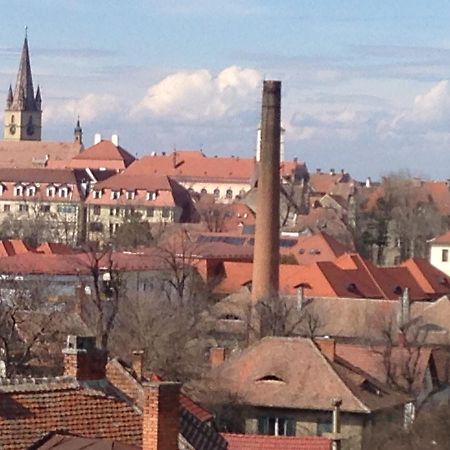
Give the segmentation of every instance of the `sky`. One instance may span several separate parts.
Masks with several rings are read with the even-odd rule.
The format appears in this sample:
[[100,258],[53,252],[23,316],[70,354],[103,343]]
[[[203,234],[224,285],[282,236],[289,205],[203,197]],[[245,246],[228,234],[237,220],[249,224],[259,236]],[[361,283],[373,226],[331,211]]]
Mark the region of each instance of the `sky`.
[[285,129],[286,158],[304,160],[310,170],[344,169],[357,178],[378,177],[396,171],[407,171],[414,175],[436,179],[450,179],[450,9],[447,1],[277,0],[89,0],[0,0],[0,102],[5,105],[8,86],[15,83],[24,33],[27,25],[34,85],[40,84],[43,101],[43,140],[71,140],[76,119],[80,116],[86,146],[92,145],[97,131],[105,138],[118,133],[122,146],[134,154],[200,148],[208,155],[252,157],[255,153],[256,133],[261,113],[261,92],[263,79],[282,80],[282,122]]

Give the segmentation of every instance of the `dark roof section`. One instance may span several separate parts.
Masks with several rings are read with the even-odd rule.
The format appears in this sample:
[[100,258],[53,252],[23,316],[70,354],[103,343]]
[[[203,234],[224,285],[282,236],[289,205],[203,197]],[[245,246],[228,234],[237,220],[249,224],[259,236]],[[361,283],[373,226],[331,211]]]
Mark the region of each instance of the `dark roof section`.
[[87,449],[92,450],[140,450],[140,447],[106,439],[96,438],[88,438],[60,433],[51,433],[30,447],[28,450],[83,450]]

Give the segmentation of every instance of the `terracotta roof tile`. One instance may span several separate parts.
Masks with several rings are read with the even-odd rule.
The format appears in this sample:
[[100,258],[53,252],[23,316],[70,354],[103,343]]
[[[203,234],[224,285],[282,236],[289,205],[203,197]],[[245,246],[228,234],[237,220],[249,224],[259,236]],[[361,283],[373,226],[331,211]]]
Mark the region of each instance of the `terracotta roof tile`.
[[269,436],[261,435],[222,433],[222,435],[227,441],[229,450],[308,450],[331,450],[331,440],[327,438],[315,436]]
[[[264,407],[301,409],[331,411],[331,398],[342,398],[342,411],[367,414],[371,412],[404,404],[410,399],[394,392],[385,385],[381,385],[360,369],[354,368],[338,360],[330,361],[324,356],[311,339],[299,338],[266,337],[237,355],[231,357],[207,375],[204,382],[208,389],[213,389],[217,396],[232,393],[242,404]],[[375,391],[355,382],[355,374],[360,376],[356,379],[364,379],[382,389],[382,395],[378,395]],[[265,381],[265,377],[277,377],[277,381]]]
[[50,431],[63,429],[85,437],[102,437],[116,440],[133,445],[141,445],[142,435],[142,417],[130,405],[106,394],[100,389],[92,388],[84,389],[75,382],[64,387],[51,382],[45,386],[41,386],[37,389],[27,389],[17,385],[14,390],[0,386],[0,391],[4,392],[0,406],[0,441],[4,450],[17,450],[27,448]]
[[88,160],[93,161],[97,160],[100,161],[119,161],[123,163],[123,168],[127,167],[136,160],[136,158],[120,146],[116,146],[110,141],[106,140],[102,140],[102,141],[84,150],[72,159],[76,161]]
[[79,144],[71,142],[32,141],[18,141],[20,142],[0,140],[0,167],[14,167],[21,168],[44,167],[48,156],[48,162],[63,160],[74,157],[79,153],[81,148]]

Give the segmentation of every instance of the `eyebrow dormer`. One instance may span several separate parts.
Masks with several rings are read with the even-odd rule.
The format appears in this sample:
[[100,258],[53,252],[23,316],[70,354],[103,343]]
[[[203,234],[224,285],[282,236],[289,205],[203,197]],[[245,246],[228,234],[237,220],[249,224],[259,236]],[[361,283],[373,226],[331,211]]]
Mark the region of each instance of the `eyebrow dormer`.
[[255,381],[260,382],[270,382],[285,383],[285,381],[276,375],[272,374],[269,374],[262,377],[255,380]]

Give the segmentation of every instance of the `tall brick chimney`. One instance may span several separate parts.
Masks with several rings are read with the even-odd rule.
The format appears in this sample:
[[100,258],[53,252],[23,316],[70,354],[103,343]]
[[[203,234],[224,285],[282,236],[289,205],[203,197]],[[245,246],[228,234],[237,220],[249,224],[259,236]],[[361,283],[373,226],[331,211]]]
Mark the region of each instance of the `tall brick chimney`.
[[96,348],[96,338],[93,336],[80,336],[68,335],[66,343],[66,347],[63,351],[64,357],[64,375],[73,377],[80,381],[93,380],[100,380],[105,378],[106,374],[107,352]]
[[264,81],[263,89],[261,131],[261,148],[256,206],[256,221],[252,289],[252,302],[254,306],[262,300],[277,297],[279,289],[279,240],[280,226],[279,222],[280,198],[280,139],[281,127],[280,123],[281,111],[281,81]]
[[147,383],[143,384],[145,397],[144,401],[143,418],[143,441],[142,450],[178,450],[178,436],[180,429],[180,418],[179,414],[180,402],[179,400],[181,384],[174,382],[162,382]]

